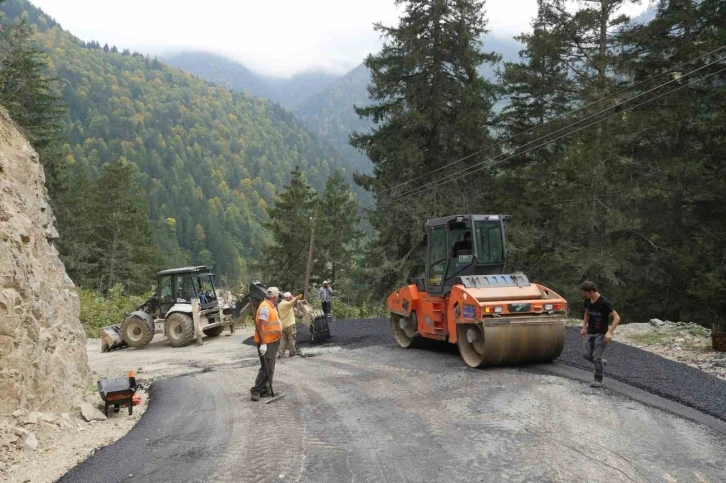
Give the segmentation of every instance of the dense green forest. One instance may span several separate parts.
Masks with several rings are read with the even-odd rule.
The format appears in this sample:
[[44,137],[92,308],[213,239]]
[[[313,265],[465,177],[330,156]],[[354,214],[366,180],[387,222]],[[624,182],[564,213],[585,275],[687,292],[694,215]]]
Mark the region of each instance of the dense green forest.
[[[726,316],[722,294],[726,286],[726,117],[726,4],[720,0],[660,1],[651,15],[636,22],[618,12],[625,0],[599,0],[585,4],[569,0],[540,0],[531,30],[514,38],[523,48],[516,59],[503,59],[495,44],[488,44],[483,0],[407,0],[398,26],[376,25],[385,41],[382,51],[365,59],[365,68],[311,98],[303,116],[319,132],[341,144],[346,122],[358,127],[350,141],[373,162],[373,170],[356,175],[356,182],[378,201],[374,210],[360,211],[338,154],[299,125],[291,113],[272,103],[208,84],[143,55],[79,41],[22,0],[7,0],[0,8],[6,13],[0,55],[0,96],[20,117],[43,160],[61,231],[73,225],[66,242],[65,262],[95,286],[109,292],[118,281],[135,290],[131,275],[142,264],[212,263],[229,282],[244,281],[253,271],[300,291],[312,225],[319,229],[313,255],[313,282],[330,277],[356,297],[354,305],[382,299],[394,288],[424,270],[423,233],[425,219],[460,212],[513,214],[507,234],[511,250],[508,271],[520,270],[569,298],[575,316],[580,314],[579,282],[594,279],[627,321],[655,317],[697,321],[707,325]],[[369,75],[368,96],[352,113],[343,108],[349,86],[360,86],[364,73]],[[377,233],[370,243],[362,244],[357,219],[364,214]],[[37,31],[38,51],[24,40],[33,32],[16,23],[23,10]],[[105,219],[114,216],[119,223],[139,230],[113,230]],[[148,247],[127,264],[123,255],[137,247]],[[43,50],[48,53],[49,72],[42,74]],[[497,78],[483,74],[499,65]]]
[[508,102],[501,114],[491,109],[492,87],[470,67],[487,53],[475,39],[485,27],[482,1],[402,1],[405,12],[398,26],[377,26],[387,42],[381,52],[365,59],[373,74],[370,89],[375,102],[357,111],[374,122],[374,130],[354,135],[353,144],[366,151],[375,166],[373,175],[358,180],[378,197],[379,205],[371,220],[380,235],[370,247],[365,269],[369,285],[382,294],[423,270],[423,220],[454,212],[491,212],[513,214],[508,235],[512,252],[509,270],[519,270],[569,297],[574,316],[581,312],[578,284],[584,279],[594,280],[628,320],[657,317],[711,324],[726,317],[726,303],[721,296],[726,285],[726,163],[726,77],[725,70],[726,4],[718,0],[658,1],[654,19],[644,24],[633,22],[618,11],[625,1],[601,0],[584,3],[566,0],[539,0],[531,31],[517,37],[524,47],[517,61],[505,63],[498,89]]
[[[45,157],[45,164],[64,162],[75,173],[88,173],[92,180],[99,179],[104,165],[123,159],[140,169],[139,181],[145,189],[153,237],[166,266],[194,263],[210,263],[229,283],[248,279],[250,261],[258,260],[269,236],[263,225],[267,219],[267,206],[274,201],[277,189],[287,183],[295,166],[303,171],[313,187],[322,191],[328,177],[338,169],[345,170],[339,154],[301,127],[291,114],[275,104],[221,87],[216,87],[140,54],[78,40],[25,0],[8,0],[0,6],[5,15],[3,25],[13,25],[24,15],[37,32],[36,43],[48,56],[49,76],[57,78],[56,86],[68,108],[62,123],[66,142],[58,146],[61,159]],[[73,276],[74,268],[94,260],[73,260],[84,255],[77,247],[68,247],[64,256]],[[59,216],[60,246],[63,246],[64,220]]]

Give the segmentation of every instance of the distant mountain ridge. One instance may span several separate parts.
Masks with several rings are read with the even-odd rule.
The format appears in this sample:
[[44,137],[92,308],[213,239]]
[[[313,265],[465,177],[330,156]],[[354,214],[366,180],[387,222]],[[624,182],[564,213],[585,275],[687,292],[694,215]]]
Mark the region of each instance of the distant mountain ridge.
[[309,71],[300,73],[288,78],[280,78],[259,74],[249,69],[240,63],[220,55],[199,51],[186,51],[177,54],[165,56],[159,59],[170,65],[188,72],[209,82],[232,89],[268,99],[290,109],[311,96],[323,90],[337,80],[341,76],[323,71]]

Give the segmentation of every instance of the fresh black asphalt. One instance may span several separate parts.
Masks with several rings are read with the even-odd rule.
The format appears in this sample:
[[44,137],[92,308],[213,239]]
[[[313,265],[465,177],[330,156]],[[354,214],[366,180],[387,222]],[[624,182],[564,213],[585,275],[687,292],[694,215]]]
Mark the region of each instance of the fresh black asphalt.
[[[726,382],[716,377],[694,368],[628,345],[612,342],[607,345],[604,357],[607,361],[605,368],[605,377],[617,380],[680,403],[722,420],[726,422]],[[565,364],[592,371],[592,364],[581,357],[581,340],[578,327],[568,327],[566,347],[558,360]]]
[[58,482],[90,483],[146,481],[169,482],[183,481],[190,482],[205,482],[217,463],[210,450],[219,455],[223,454],[230,436],[227,419],[231,409],[218,406],[227,404],[228,398],[218,396],[222,389],[215,384],[214,379],[197,374],[155,381],[149,388],[150,405],[144,415],[129,433],[112,445],[101,449],[60,478]]

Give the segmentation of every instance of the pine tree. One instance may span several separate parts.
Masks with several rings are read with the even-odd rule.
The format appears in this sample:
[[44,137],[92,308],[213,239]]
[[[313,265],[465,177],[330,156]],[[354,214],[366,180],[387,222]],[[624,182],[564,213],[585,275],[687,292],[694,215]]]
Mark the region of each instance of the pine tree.
[[[628,47],[622,59],[624,72],[638,82],[683,63],[689,63],[672,74],[642,85],[635,94],[651,89],[661,82],[674,81],[658,93],[681,87],[677,92],[658,99],[627,117],[622,151],[633,158],[632,183],[639,185],[630,213],[641,221],[633,235],[634,245],[627,260],[639,269],[630,274],[631,289],[627,303],[640,316],[657,316],[674,320],[696,320],[708,325],[717,318],[726,319],[726,304],[722,298],[726,285],[726,194],[726,143],[726,119],[723,107],[726,103],[726,74],[716,72],[723,69],[723,64],[705,65],[723,56],[723,52],[693,61],[725,44],[726,8],[721,0],[664,0],[659,2],[655,19],[646,25],[632,25],[623,35],[623,41]],[[694,69],[701,69],[700,73],[689,76],[682,75]]]
[[56,205],[62,207],[59,215],[60,236],[56,243],[60,257],[63,262],[70,277],[76,285],[89,288],[96,288],[93,281],[98,277],[98,261],[95,247],[96,235],[97,211],[100,201],[97,186],[84,167],[74,165],[67,170],[67,181],[63,184],[68,188],[61,193]]
[[138,169],[123,158],[104,165],[97,183],[98,203],[95,220],[94,254],[98,259],[97,287],[107,293],[117,284],[124,284],[133,294],[148,290],[150,275],[160,268],[160,255],[157,247],[152,243],[150,222],[148,221],[146,192],[141,186]]
[[[434,179],[426,178],[397,187],[402,181],[411,180],[481,148],[489,139],[488,131],[496,90],[495,86],[481,77],[477,70],[483,63],[493,63],[499,60],[499,55],[483,51],[481,39],[486,32],[482,0],[410,0],[396,2],[404,7],[404,13],[397,27],[374,26],[387,39],[380,53],[366,57],[365,64],[371,71],[372,82],[368,89],[374,104],[356,109],[357,114],[372,120],[375,126],[370,134],[353,133],[351,143],[369,156],[375,167],[373,176],[358,176],[356,181],[375,195],[380,203]],[[457,194],[461,187],[449,185],[411,200],[397,201],[378,208],[369,218],[379,236],[371,248],[368,265],[379,289],[384,291],[412,274],[423,262],[421,243],[425,220],[461,206],[468,200]]]
[[62,190],[61,182],[64,178],[64,160],[59,149],[59,142],[63,133],[62,123],[66,108],[59,96],[52,88],[55,79],[47,75],[47,57],[36,45],[33,39],[33,30],[23,18],[17,24],[3,25],[0,31],[0,104],[6,108],[14,122],[21,128],[33,147],[38,153],[45,172],[47,186],[53,207],[57,207],[56,201]]
[[364,234],[359,228],[360,218],[360,211],[350,187],[339,170],[327,180],[319,212],[319,220],[315,244],[320,248],[316,250],[318,257],[318,264],[314,273],[318,279],[329,279],[339,291],[345,283],[354,266],[355,258],[360,252],[360,242]]
[[266,225],[272,236],[272,243],[263,249],[264,261],[259,265],[258,270],[262,275],[264,282],[270,285],[275,284],[280,287],[292,291],[300,291],[304,288],[311,223],[319,203],[318,195],[307,183],[302,172],[297,167],[292,173],[292,178],[288,186],[277,196],[273,205],[267,209],[270,220]]
[[[633,244],[629,235],[638,222],[628,215],[633,193],[629,180],[631,165],[620,151],[622,118],[615,117],[578,132],[585,124],[568,125],[615,104],[620,98],[612,98],[597,103],[574,115],[552,122],[525,135],[518,136],[508,143],[511,149],[528,149],[566,133],[566,137],[516,157],[506,163],[496,191],[500,206],[517,217],[509,237],[514,249],[513,269],[521,269],[534,278],[543,280],[574,302],[580,297],[572,280],[591,278],[618,303],[626,292],[627,271],[631,268],[624,256]],[[614,49],[620,42],[619,30],[629,19],[616,11],[626,2],[619,0],[599,0],[582,3],[560,0],[540,0],[532,33],[520,36],[525,46],[519,63],[506,65],[503,77],[505,91],[513,101],[502,116],[506,136],[512,136],[593,102],[615,91],[622,81],[622,76],[616,75],[620,61]],[[555,136],[531,142],[556,131]]]

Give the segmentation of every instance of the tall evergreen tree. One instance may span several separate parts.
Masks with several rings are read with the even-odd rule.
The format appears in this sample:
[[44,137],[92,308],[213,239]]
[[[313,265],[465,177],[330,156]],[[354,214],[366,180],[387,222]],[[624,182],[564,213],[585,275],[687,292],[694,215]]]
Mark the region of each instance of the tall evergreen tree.
[[356,257],[359,253],[361,240],[364,234],[359,228],[360,218],[360,209],[350,188],[340,171],[336,171],[326,182],[325,188],[319,213],[318,233],[316,244],[320,249],[316,251],[318,256],[318,264],[314,273],[318,278],[330,280],[339,290],[351,271]]
[[270,220],[266,225],[272,235],[272,243],[263,249],[264,261],[259,265],[258,270],[267,284],[275,284],[280,287],[290,290],[303,290],[306,272],[307,258],[310,236],[311,221],[316,214],[319,202],[318,194],[307,183],[301,170],[297,168],[292,173],[291,183],[276,198],[273,205],[268,208],[268,212]]
[[[625,280],[629,264],[623,256],[632,246],[631,238],[622,234],[631,233],[637,222],[627,214],[632,200],[632,186],[628,181],[630,166],[619,151],[622,119],[617,117],[576,132],[594,119],[568,129],[567,125],[615,104],[618,98],[599,102],[572,116],[552,122],[525,135],[515,137],[509,144],[512,149],[531,148],[544,142],[533,140],[558,131],[554,137],[568,133],[567,137],[513,158],[506,166],[506,172],[498,181],[497,196],[505,210],[518,216],[509,236],[515,249],[513,262],[532,277],[543,280],[575,302],[579,294],[576,289],[578,278],[594,279],[618,302],[626,291]],[[503,76],[505,92],[511,96],[512,103],[501,116],[506,136],[513,136],[612,93],[620,84],[620,76],[615,75],[620,61],[613,48],[621,42],[619,31],[629,19],[617,12],[627,1],[603,0],[581,3],[564,0],[540,0],[532,33],[520,36],[526,48],[520,53],[522,62],[506,64]]]
[[65,178],[64,171],[65,161],[60,153],[59,144],[63,134],[62,120],[65,114],[65,107],[60,97],[51,86],[56,80],[48,75],[47,57],[36,44],[33,38],[33,28],[25,22],[25,18],[14,24],[2,24],[0,31],[0,104],[6,108],[14,122],[21,128],[33,147],[39,154],[40,160],[44,167],[46,183],[53,206],[57,207],[56,201],[62,190],[62,182]]
[[146,194],[141,184],[138,169],[123,158],[117,160],[104,166],[97,183],[97,192],[98,202],[94,219],[95,223],[94,252],[98,261],[98,270],[96,278],[97,287],[107,292],[117,284],[123,284],[134,293],[142,292],[148,289],[150,275],[160,268],[160,254],[151,239],[151,228],[148,219]]
[[[717,318],[726,319],[726,304],[722,298],[726,285],[726,164],[726,120],[724,108],[726,104],[726,73],[720,72],[724,64],[705,65],[724,56],[723,52],[693,61],[723,45],[726,40],[726,4],[717,0],[663,0],[658,3],[655,19],[645,25],[632,25],[622,36],[628,48],[622,59],[625,72],[637,82],[686,62],[684,67],[669,77],[664,76],[639,88],[640,92],[653,88],[657,83],[673,80],[662,92],[681,87],[677,93],[657,99],[645,109],[636,111],[625,119],[622,153],[633,158],[632,182],[639,187],[630,213],[640,221],[628,261],[639,268],[630,274],[631,288],[627,302],[634,312],[642,316],[653,314],[672,320],[697,320],[708,325]],[[700,67],[700,74],[677,77]],[[718,74],[691,85],[686,85],[710,74]]]
[[56,205],[60,208],[57,216],[60,216],[59,225],[60,236],[56,243],[61,258],[71,279],[79,286],[97,288],[93,281],[97,279],[99,270],[96,246],[96,224],[98,220],[99,194],[96,183],[92,180],[86,169],[82,166],[74,165],[67,169],[67,179],[64,190],[60,193]]
[[[368,155],[375,166],[373,176],[359,176],[356,181],[374,194],[380,203],[433,180],[426,178],[397,187],[403,180],[411,180],[477,150],[489,140],[488,128],[496,92],[495,86],[481,77],[477,70],[483,63],[495,63],[500,56],[483,50],[481,39],[486,32],[483,11],[484,2],[479,0],[396,0],[405,9],[398,26],[389,27],[378,24],[374,28],[386,38],[381,53],[366,57],[365,64],[371,71],[372,82],[368,89],[374,104],[364,107],[356,107],[357,114],[372,119],[375,125],[370,133],[353,133],[350,143]],[[413,203],[407,200],[387,204],[371,214],[370,219],[379,236],[372,246],[368,267],[382,293],[422,265],[424,252],[420,249],[425,219],[461,207],[462,197],[455,195],[462,187],[450,185],[418,197]]]

